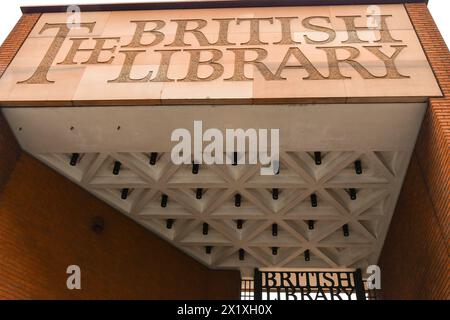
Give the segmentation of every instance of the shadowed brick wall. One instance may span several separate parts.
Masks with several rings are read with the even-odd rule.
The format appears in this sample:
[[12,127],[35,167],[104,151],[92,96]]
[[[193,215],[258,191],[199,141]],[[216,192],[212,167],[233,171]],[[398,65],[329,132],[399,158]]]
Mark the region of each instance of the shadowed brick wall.
[[[0,47],[0,78],[18,51],[39,18],[41,14],[27,14],[22,16],[6,39]],[[7,124],[5,119],[0,112],[0,192],[19,156],[20,152],[20,148],[14,138],[12,133]]]
[[[8,298],[29,299],[118,299],[239,299],[240,275],[238,271],[214,271],[207,268],[139,225],[27,154],[23,152],[0,196],[0,299]],[[66,267],[73,264],[81,266],[82,290],[67,290],[66,285]],[[92,217],[101,216],[105,223],[103,232],[95,233],[91,228]]]
[[20,154],[20,147],[16,141],[2,113],[0,113],[0,194],[2,189],[15,165],[16,162]]
[[405,4],[406,8],[428,58],[444,94],[444,98],[434,98],[430,101],[406,178],[379,262],[382,270],[382,294],[385,299],[450,299],[450,266],[449,253],[450,211],[450,54],[444,41],[425,4]]

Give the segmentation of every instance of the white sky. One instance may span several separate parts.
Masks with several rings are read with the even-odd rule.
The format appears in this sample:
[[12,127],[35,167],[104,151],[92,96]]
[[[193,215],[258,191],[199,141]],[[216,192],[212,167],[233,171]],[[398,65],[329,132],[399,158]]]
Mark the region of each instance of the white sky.
[[[73,4],[74,3],[80,4],[91,3],[108,3],[141,2],[148,2],[148,0],[80,0],[79,2],[75,0],[70,1],[66,0],[7,0],[1,1],[0,10],[0,43],[2,43],[21,15],[20,6],[25,5]],[[429,8],[440,30],[443,35],[448,47],[450,47],[450,0],[429,0]]]

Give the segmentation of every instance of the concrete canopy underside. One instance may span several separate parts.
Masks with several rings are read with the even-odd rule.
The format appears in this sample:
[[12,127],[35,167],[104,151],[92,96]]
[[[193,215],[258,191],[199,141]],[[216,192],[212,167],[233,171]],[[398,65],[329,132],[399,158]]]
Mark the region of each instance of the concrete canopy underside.
[[[426,107],[426,103],[362,104],[222,105],[163,106],[6,108],[2,110],[23,149],[123,213],[209,267],[218,269],[273,268],[354,268],[376,263],[384,241]],[[260,176],[260,165],[200,165],[199,174],[192,174],[192,165],[174,165],[169,157],[173,144],[169,139],[174,129],[185,128],[193,132],[194,120],[203,120],[203,129],[216,128],[223,132],[227,129],[280,129],[280,173],[275,176]],[[115,160],[122,163],[120,175],[113,175],[112,171]],[[69,165],[71,153],[80,153],[77,166]],[[158,158],[154,166],[149,164],[150,152],[158,152]],[[354,163],[358,159],[362,164],[362,174],[355,174]],[[319,150],[322,155],[322,164],[316,165],[313,154]],[[238,193],[242,198],[241,207],[234,207],[234,197]],[[168,195],[167,208],[160,205],[162,193]],[[317,207],[311,207],[310,194],[317,194]],[[353,187],[357,192],[357,200],[351,200],[348,192]],[[279,200],[273,200],[271,190],[279,188]],[[196,199],[196,188],[203,188],[203,199]],[[202,234],[202,223],[209,223],[208,235]],[[129,188],[128,199],[121,199],[121,190]],[[166,229],[166,219],[174,219],[172,229]],[[271,235],[274,222],[279,227],[277,236]],[[342,226],[349,226],[349,237],[343,236]],[[239,249],[245,250],[245,260],[239,260]],[[244,220],[242,230],[236,227],[236,220]],[[310,261],[305,261],[304,251],[309,249]],[[314,220],[314,230],[308,227],[308,220]],[[212,246],[210,255],[205,252],[205,246]],[[277,255],[272,254],[272,247],[278,248]]]

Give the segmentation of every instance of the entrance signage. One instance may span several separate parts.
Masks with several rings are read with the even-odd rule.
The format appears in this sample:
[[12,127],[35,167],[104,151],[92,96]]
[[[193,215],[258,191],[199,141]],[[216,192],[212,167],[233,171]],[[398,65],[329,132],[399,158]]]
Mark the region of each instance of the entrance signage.
[[402,4],[378,6],[340,6],[141,11],[81,12],[75,24],[65,13],[44,13],[0,81],[0,104],[68,102],[73,103],[141,103],[145,104],[207,102],[299,102],[317,98],[343,100],[354,98],[407,99],[441,95],[440,90]]

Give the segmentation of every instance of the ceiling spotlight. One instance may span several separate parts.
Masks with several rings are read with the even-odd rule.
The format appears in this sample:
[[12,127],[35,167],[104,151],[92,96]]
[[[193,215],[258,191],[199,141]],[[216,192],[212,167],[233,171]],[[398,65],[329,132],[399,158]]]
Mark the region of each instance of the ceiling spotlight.
[[203,235],[207,235],[208,233],[209,226],[208,223],[203,223],[202,231]]
[[174,221],[174,219],[167,219],[166,222],[166,227],[167,229],[171,229],[173,225]]
[[272,196],[273,200],[278,200],[279,196],[279,192],[278,188],[273,188],[272,191]]
[[210,254],[212,250],[212,246],[206,246],[205,249],[206,254]]
[[278,232],[278,227],[276,223],[272,224],[272,234],[273,236],[277,236]]
[[198,164],[194,162],[192,164],[192,174],[198,174],[199,170],[199,164]]
[[240,194],[236,194],[235,197],[235,207],[240,207],[241,205],[241,196]]
[[113,172],[111,172],[115,175],[118,175],[120,171],[121,166],[121,162],[117,161],[114,162]]
[[350,199],[352,200],[356,200],[357,196],[356,197],[357,192],[356,189],[352,188],[350,188],[349,191]]
[[362,175],[362,165],[360,160],[358,160],[354,162],[354,166],[356,174],[360,175],[361,173]]
[[150,155],[150,157],[149,164],[153,166],[154,165],[156,164],[156,160],[157,160],[158,153],[154,152],[153,151]]
[[273,255],[277,255],[278,251],[278,247],[272,247],[272,253]]
[[70,165],[72,166],[76,166],[79,156],[79,154],[77,153],[72,153],[72,155],[70,161]]
[[123,188],[121,194],[121,199],[123,199],[123,200],[127,199],[129,190],[128,188]]
[[237,223],[237,229],[242,229],[243,225],[243,220],[239,219],[238,219],[236,223]]
[[245,257],[245,253],[244,249],[239,249],[239,260],[243,261]]
[[310,252],[309,250],[305,250],[304,255],[305,262],[306,260],[307,262],[310,261]]
[[196,191],[196,199],[202,199],[203,191],[203,189],[201,188],[197,188]]
[[309,230],[314,230],[314,224],[315,224],[314,220],[308,220],[308,226]]
[[343,227],[343,235],[346,237],[350,236],[349,235],[349,228],[348,224],[344,224]]
[[165,208],[167,205],[168,200],[168,196],[165,194],[163,194],[161,198],[161,207]]
[[322,159],[321,152],[314,152],[314,156],[315,164],[317,165],[321,165],[322,161]]
[[313,207],[317,207],[317,198],[316,194],[311,194],[310,199],[312,208]]

